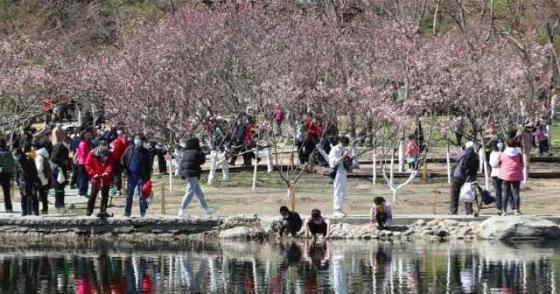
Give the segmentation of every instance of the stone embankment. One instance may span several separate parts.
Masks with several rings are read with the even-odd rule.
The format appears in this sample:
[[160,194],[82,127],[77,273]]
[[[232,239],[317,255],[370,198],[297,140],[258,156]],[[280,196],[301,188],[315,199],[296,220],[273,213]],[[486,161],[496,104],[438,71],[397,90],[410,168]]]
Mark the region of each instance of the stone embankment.
[[[119,218],[100,219],[93,217],[65,217],[0,217],[0,247],[35,244],[36,245],[72,245],[104,243],[113,244],[125,244],[129,246],[151,246],[170,245],[179,246],[187,243],[203,241],[228,240],[253,241],[275,240],[281,224],[276,220],[261,219],[256,216],[240,216],[224,218],[194,218],[182,219],[174,217]],[[442,218],[427,220],[419,219],[408,225],[390,227],[386,230],[378,230],[375,224],[350,224],[338,221],[331,225],[331,239],[388,240],[411,242],[418,240],[427,240],[437,242],[443,242],[451,240],[461,240],[470,241],[478,239],[504,240],[521,239],[560,239],[560,228],[555,222],[532,216],[510,216],[506,217],[492,217],[482,222],[474,221],[460,221]]]

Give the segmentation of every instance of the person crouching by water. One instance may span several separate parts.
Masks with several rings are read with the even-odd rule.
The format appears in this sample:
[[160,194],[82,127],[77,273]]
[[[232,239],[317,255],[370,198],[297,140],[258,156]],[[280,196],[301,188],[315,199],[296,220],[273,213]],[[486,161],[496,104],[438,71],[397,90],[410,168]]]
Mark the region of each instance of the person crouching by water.
[[282,226],[280,230],[280,234],[279,237],[282,237],[284,232],[286,231],[291,234],[292,237],[296,237],[298,233],[301,229],[303,222],[300,216],[297,212],[289,210],[285,205],[280,208],[280,213],[282,216]]
[[181,207],[178,214],[179,217],[188,217],[187,209],[194,196],[196,195],[206,215],[211,215],[215,213],[215,209],[209,208],[203,192],[199,184],[199,180],[201,173],[201,167],[205,162],[205,154],[202,152],[198,138],[193,137],[187,140],[180,165],[180,174],[182,178],[186,180],[186,192],[183,198]]
[[374,197],[373,204],[371,208],[370,215],[370,219],[371,223],[377,223],[379,231],[385,229],[391,225],[392,219],[392,209],[389,203],[382,197]]
[[305,237],[308,238],[310,233],[315,241],[319,234],[323,235],[324,240],[325,239],[329,238],[330,234],[330,227],[328,219],[322,216],[321,211],[317,209],[312,209],[311,217],[306,220],[304,227],[305,233]]

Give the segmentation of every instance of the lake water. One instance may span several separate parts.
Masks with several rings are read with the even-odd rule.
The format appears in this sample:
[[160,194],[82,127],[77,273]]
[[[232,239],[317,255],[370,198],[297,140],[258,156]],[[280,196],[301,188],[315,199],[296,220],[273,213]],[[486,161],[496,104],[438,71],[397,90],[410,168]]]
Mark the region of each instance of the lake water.
[[404,244],[385,244],[358,242],[332,242],[325,245],[313,245],[305,243],[277,245],[246,243],[226,243],[203,246],[199,245],[179,251],[164,249],[130,250],[106,248],[100,249],[20,249],[0,252],[0,293],[559,293],[560,253],[555,246],[532,244],[506,245],[499,243],[463,243],[451,245],[426,243]]

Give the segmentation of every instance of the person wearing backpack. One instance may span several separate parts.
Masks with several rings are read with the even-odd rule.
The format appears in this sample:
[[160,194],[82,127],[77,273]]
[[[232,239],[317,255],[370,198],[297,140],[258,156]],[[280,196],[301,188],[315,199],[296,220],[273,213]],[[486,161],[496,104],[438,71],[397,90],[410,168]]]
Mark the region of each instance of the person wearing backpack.
[[49,161],[49,153],[46,148],[42,148],[37,151],[37,155],[35,159],[35,163],[37,171],[38,176],[40,181],[40,186],[38,192],[39,199],[42,204],[41,214],[48,214],[48,193],[50,188],[50,184],[52,177],[52,170]]
[[12,213],[13,211],[11,199],[11,181],[14,175],[15,171],[15,163],[14,158],[7,146],[7,143],[5,139],[0,139],[0,184],[3,190],[5,212]]
[[[479,168],[479,159],[474,147],[474,143],[470,141],[464,144],[464,149],[461,149],[454,157],[455,162],[457,163],[452,172],[452,178],[450,206],[449,215],[456,215],[458,211],[459,199],[461,189],[464,184],[468,182],[472,182],[476,180],[477,172]],[[472,214],[473,212],[472,203],[465,203],[465,208],[466,214]]]

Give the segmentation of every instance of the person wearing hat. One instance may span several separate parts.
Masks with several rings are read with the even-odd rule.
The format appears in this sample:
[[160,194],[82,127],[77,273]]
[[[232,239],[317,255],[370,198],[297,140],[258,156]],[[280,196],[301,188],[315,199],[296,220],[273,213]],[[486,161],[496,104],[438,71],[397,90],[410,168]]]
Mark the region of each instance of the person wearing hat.
[[146,138],[142,135],[137,135],[134,139],[133,145],[130,145],[125,152],[124,159],[124,165],[128,172],[128,180],[127,195],[125,211],[125,216],[130,218],[132,207],[133,199],[135,191],[138,191],[140,198],[139,196],[140,213],[142,217],[145,216],[147,205],[143,189],[144,183],[150,178],[152,169],[151,168],[150,154],[147,148],[144,147],[144,143],[146,142]]
[[100,213],[96,216],[101,217],[108,217],[107,208],[109,196],[109,191],[112,181],[112,174],[114,166],[114,161],[115,161],[106,141],[102,141],[100,145],[92,150],[89,154],[87,158],[85,167],[91,180],[91,192],[87,206],[87,215],[90,216],[93,212],[97,196],[101,190],[101,197]]
[[[476,180],[476,177],[479,166],[479,159],[474,147],[475,147],[473,142],[470,141],[464,144],[464,149],[458,151],[454,157],[454,161],[457,163],[453,169],[451,178],[452,182],[451,187],[451,194],[449,214],[452,215],[456,215],[458,211],[459,199],[461,188],[466,182],[471,182]],[[473,212],[472,203],[465,203],[466,214],[472,214]]]

